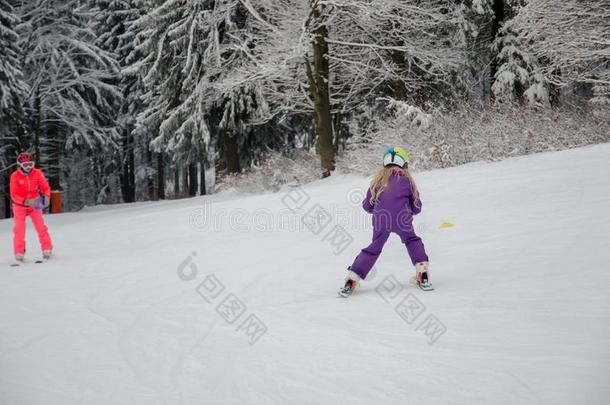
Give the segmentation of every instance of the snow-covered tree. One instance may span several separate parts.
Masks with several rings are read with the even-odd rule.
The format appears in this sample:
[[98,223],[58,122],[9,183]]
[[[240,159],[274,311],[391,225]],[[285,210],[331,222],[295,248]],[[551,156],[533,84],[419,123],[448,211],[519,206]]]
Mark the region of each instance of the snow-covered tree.
[[518,15],[514,18],[513,25],[521,40],[531,54],[540,61],[539,73],[552,84],[562,86],[585,83],[592,87],[597,102],[601,102],[610,95],[607,91],[610,87],[610,0],[533,0],[520,9]]
[[[238,172],[261,162],[269,149],[287,151],[293,146],[305,148],[316,146],[323,175],[332,173],[340,148],[369,141],[390,128],[396,137],[432,130],[443,106],[455,107],[465,100],[513,100],[539,105],[564,102],[577,93],[596,103],[610,103],[609,18],[610,0],[452,0],[83,0],[0,0],[0,166],[9,164],[18,146],[31,147],[50,175],[53,187],[67,186],[69,207],[78,207],[83,200],[89,203],[165,198],[167,186],[176,196],[206,192],[205,170],[218,169],[222,173]],[[80,170],[87,169],[92,175],[85,180]],[[517,105],[504,104],[504,109],[520,109]]]
[[112,79],[119,69],[113,55],[95,45],[96,35],[86,24],[91,15],[79,1],[38,0],[24,3],[20,9],[23,21],[18,28],[23,58],[22,64],[26,80],[31,87],[28,99],[34,143],[36,153],[47,169],[52,187],[60,188],[61,160],[65,153],[71,150],[100,150],[115,146],[116,128],[111,125],[114,99],[122,97]]
[[331,12],[331,35],[328,41],[332,48],[329,56],[332,71],[336,73],[338,84],[333,86],[333,97],[341,97],[342,110],[347,111],[361,100],[374,94],[385,93],[389,90],[394,97],[422,103],[426,99],[437,95],[438,84],[446,81],[460,65],[462,56],[451,41],[456,28],[451,7],[444,1],[429,0],[424,1],[343,1],[334,3],[335,10]]
[[272,117],[260,85],[256,79],[239,70],[247,64],[254,64],[252,54],[257,51],[257,29],[267,24],[248,1],[207,1],[170,0],[163,2],[150,13],[136,22],[137,38],[142,42],[138,47],[145,56],[131,67],[143,76],[147,89],[147,98],[151,101],[138,118],[138,126],[146,128],[158,128],[158,134],[151,144],[155,150],[169,154],[177,171],[189,166],[189,183],[193,183],[194,166],[199,164],[201,174],[205,164],[212,163],[214,151],[220,151],[229,172],[239,171],[244,154],[250,152],[242,147],[252,135],[255,127],[269,121]]
[[[15,28],[20,20],[18,16],[14,11],[10,3],[6,0],[0,0],[0,55],[3,55],[0,59],[0,137],[5,145],[9,137],[14,136],[15,125],[18,125],[23,114],[22,109],[22,104],[29,87],[24,81],[20,60],[20,51],[18,43],[19,35],[15,32]],[[5,166],[0,166],[1,170]]]
[[466,68],[462,76],[463,83],[467,95],[475,95],[479,98],[488,101],[491,95],[498,101],[510,100],[546,106],[549,102],[548,84],[540,72],[538,60],[535,55],[531,54],[518,34],[513,19],[527,0],[458,0],[456,15],[459,27],[457,35],[460,44],[466,48]]
[[[167,1],[161,3],[135,22],[131,28],[139,45],[135,46],[140,56],[132,59],[132,66],[126,69],[127,74],[139,74],[143,79],[146,89],[143,97],[147,100],[146,106],[138,116],[136,132],[140,134],[151,132],[155,135],[150,143],[155,152],[159,153],[159,174],[164,175],[164,153],[171,152],[175,168],[176,178],[175,185],[179,184],[180,172],[185,166],[199,163],[209,144],[209,130],[205,119],[201,94],[194,95],[193,90],[199,79],[203,67],[200,62],[203,53],[193,49],[204,39],[197,28],[203,14],[211,13],[212,2]],[[189,67],[185,69],[187,62]]]
[[334,169],[333,141],[336,147],[337,132],[343,117],[355,114],[378,96],[390,92],[394,97],[422,103],[427,98],[438,96],[446,86],[441,85],[458,69],[459,61],[458,52],[452,49],[450,39],[455,28],[452,6],[443,1],[323,1],[312,0],[310,13],[305,24],[310,36],[304,38],[312,43],[311,61],[306,60],[310,91],[312,96],[318,146],[324,169],[328,172]]
[[0,56],[0,104],[0,217],[9,215],[8,209],[10,205],[8,197],[8,177],[19,147],[25,147],[23,140],[23,103],[29,87],[24,81],[19,58],[18,35],[14,30],[19,22],[19,17],[7,0],[0,0]]
[[137,20],[145,14],[149,6],[149,2],[145,0],[91,0],[92,12],[94,16],[90,22],[90,26],[96,34],[98,46],[114,55],[121,70],[114,79],[114,83],[119,87],[123,95],[122,100],[114,105],[115,111],[115,122],[119,136],[119,146],[112,159],[116,161],[119,172],[122,198],[126,202],[132,202],[136,200],[136,161],[142,163],[146,167],[152,166],[148,161],[148,142],[139,142],[134,137],[135,124],[137,115],[144,107],[141,98],[143,91],[143,84],[140,76],[136,74],[127,74],[125,69],[129,67],[131,60],[138,57],[135,51],[137,44],[134,32],[130,30],[130,26]]
[[[20,20],[18,16],[14,11],[10,3],[6,0],[0,0],[0,53],[2,56],[0,59],[0,139],[2,139],[2,146],[6,145],[14,140],[16,127],[23,117],[22,104],[29,87],[23,80],[23,74],[19,57],[20,53],[18,42],[19,36],[14,30]],[[3,159],[0,169],[4,168],[6,163]]]
[[501,30],[501,34],[494,43],[498,68],[495,74],[492,90],[496,100],[510,100],[525,101],[532,105],[549,105],[549,94],[547,85],[544,77],[541,73],[537,58],[529,53],[522,43],[522,39],[512,31],[513,22],[509,21]]
[[458,81],[455,85],[458,92],[463,93],[463,97],[475,99],[490,100],[492,78],[490,72],[493,56],[491,45],[494,39],[494,32],[495,22],[493,4],[493,0],[458,0],[455,10],[455,17],[457,25],[456,34],[454,40],[454,47],[464,49],[464,60],[465,68],[458,77]]

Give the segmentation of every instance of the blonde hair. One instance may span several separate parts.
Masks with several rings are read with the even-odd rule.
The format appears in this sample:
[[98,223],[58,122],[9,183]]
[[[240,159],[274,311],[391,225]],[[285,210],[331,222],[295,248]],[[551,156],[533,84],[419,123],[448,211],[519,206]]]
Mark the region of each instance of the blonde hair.
[[387,188],[391,174],[394,173],[405,176],[410,182],[413,193],[414,200],[413,201],[414,205],[418,207],[420,206],[420,200],[417,186],[413,178],[407,169],[396,166],[386,166],[379,170],[371,182],[370,187],[371,193],[370,204],[374,205],[382,192]]

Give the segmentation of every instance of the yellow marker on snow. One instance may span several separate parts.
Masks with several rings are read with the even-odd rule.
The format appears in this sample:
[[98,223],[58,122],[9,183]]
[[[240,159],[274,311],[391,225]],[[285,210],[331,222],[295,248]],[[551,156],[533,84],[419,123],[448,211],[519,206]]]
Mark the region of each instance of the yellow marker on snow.
[[455,226],[451,223],[447,222],[442,222],[444,223],[440,224],[439,228],[451,228]]

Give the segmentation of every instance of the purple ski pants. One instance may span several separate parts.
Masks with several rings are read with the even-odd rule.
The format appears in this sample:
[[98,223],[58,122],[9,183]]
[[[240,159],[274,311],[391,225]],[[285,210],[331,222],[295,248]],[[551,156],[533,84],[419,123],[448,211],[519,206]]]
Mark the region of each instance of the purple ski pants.
[[383,247],[391,232],[395,233],[400,237],[401,241],[405,244],[413,265],[420,262],[429,261],[421,238],[416,235],[412,227],[408,229],[399,229],[391,231],[383,229],[375,230],[373,234],[372,243],[361,251],[356,258],[351,266],[351,270],[357,274],[364,280],[377,260],[382,251]]

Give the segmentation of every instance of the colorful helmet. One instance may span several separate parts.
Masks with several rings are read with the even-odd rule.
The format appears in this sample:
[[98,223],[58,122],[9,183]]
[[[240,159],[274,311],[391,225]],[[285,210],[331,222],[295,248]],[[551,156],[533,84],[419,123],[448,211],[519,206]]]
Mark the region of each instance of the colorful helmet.
[[30,162],[34,162],[34,158],[33,157],[30,153],[24,152],[23,152],[19,154],[17,158],[17,163],[23,163]]
[[404,149],[400,147],[390,147],[384,152],[384,156],[383,161],[384,166],[396,165],[402,167],[408,167],[409,160],[409,156],[408,152]]

